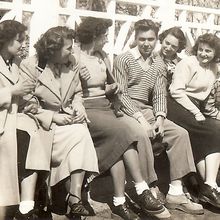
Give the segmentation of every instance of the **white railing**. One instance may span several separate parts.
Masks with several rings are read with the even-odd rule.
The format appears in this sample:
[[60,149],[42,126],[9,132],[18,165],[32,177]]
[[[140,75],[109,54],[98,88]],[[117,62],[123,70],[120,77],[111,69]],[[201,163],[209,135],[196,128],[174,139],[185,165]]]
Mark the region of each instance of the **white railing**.
[[[8,12],[3,16],[2,20],[9,19],[15,19],[21,22],[25,22],[22,19],[25,13],[31,13],[30,19],[29,30],[30,42],[29,55],[34,53],[33,45],[42,33],[52,26],[61,25],[68,25],[74,29],[75,23],[79,24],[82,18],[80,17],[89,16],[112,19],[113,21],[113,25],[110,29],[109,34],[109,42],[104,49],[110,54],[111,59],[113,58],[113,54],[117,54],[128,49],[129,45],[132,43],[134,35],[132,27],[133,23],[139,19],[146,18],[161,22],[161,31],[174,25],[181,27],[187,37],[189,44],[193,44],[196,36],[206,31],[219,34],[220,32],[220,25],[217,25],[215,22],[220,15],[220,10],[207,8],[175,4],[175,0],[107,0],[106,8],[106,12],[102,12],[78,9],[77,7],[76,0],[66,0],[65,8],[60,6],[59,0],[29,0],[30,4],[23,0],[12,0],[12,2],[0,1],[0,10],[4,10]],[[119,13],[117,9],[118,4],[128,4],[134,7],[134,5],[139,13],[137,16]],[[187,21],[189,14],[201,14],[203,22],[195,22]]]

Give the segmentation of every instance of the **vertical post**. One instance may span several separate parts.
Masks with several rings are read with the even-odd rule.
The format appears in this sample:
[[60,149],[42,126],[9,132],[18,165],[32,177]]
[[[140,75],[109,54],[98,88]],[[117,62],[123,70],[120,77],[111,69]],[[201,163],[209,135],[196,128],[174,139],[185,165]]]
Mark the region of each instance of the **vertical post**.
[[66,25],[71,28],[74,29],[75,29],[75,23],[79,24],[81,21],[79,17],[76,13],[76,0],[68,0],[67,7],[71,12],[71,14],[67,21],[67,24]]
[[29,55],[31,55],[35,54],[35,50],[34,50],[33,46],[40,36],[42,34],[47,30],[52,27],[58,25],[58,19],[59,13],[58,15],[59,4],[59,0],[32,0],[31,4],[33,5],[34,9],[34,13],[31,20],[30,25],[30,42]]
[[15,20],[21,22],[22,22],[22,14],[23,12],[22,10],[23,6],[22,8],[23,2],[23,0],[13,0],[13,10],[15,13]]
[[114,47],[115,30],[115,15],[116,11],[115,13],[116,7],[116,0],[110,0],[110,2],[108,4],[107,8],[107,12],[112,18],[113,25],[112,23],[112,25],[109,29],[109,33],[108,38],[109,42],[105,45],[104,50],[109,53],[109,57],[111,62],[111,65],[113,65]]
[[160,7],[157,12],[158,19],[162,22],[161,30],[164,30],[169,28],[173,26],[174,26],[175,16],[175,0],[165,0],[167,1],[162,0],[158,0],[159,4],[160,2]]

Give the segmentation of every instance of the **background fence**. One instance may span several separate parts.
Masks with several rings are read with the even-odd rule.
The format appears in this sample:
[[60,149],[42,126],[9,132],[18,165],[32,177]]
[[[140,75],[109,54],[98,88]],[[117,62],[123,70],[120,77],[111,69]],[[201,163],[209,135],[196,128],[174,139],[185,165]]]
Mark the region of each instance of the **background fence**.
[[[161,31],[172,26],[176,26],[181,27],[187,37],[189,46],[193,44],[196,37],[202,33],[207,32],[211,32],[220,35],[220,25],[218,25],[220,18],[220,10],[216,9],[178,4],[177,4],[175,0],[102,0],[98,1],[86,0],[4,0],[0,1],[0,10],[1,20],[14,19],[23,23],[28,26],[29,37],[28,44],[28,51],[29,55],[35,54],[34,53],[33,45],[42,33],[52,26],[61,25],[66,25],[74,28],[76,24],[79,24],[82,18],[89,16],[112,19],[113,21],[113,25],[110,29],[109,34],[109,43],[105,45],[105,49],[109,54],[112,60],[113,54],[117,54],[128,49],[134,38],[133,23],[141,18],[153,19],[155,21],[161,22]],[[191,19],[189,18],[195,14],[197,15],[197,19]]]

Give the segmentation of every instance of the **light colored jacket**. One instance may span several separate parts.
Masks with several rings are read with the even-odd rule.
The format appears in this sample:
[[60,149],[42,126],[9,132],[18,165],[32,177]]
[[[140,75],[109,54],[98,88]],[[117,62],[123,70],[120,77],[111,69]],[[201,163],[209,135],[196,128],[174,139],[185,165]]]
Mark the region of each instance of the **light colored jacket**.
[[18,179],[17,156],[17,140],[16,129],[19,129],[25,131],[29,134],[30,138],[29,146],[26,159],[26,163],[25,165],[27,169],[40,170],[49,170],[50,166],[50,162],[48,162],[48,158],[46,158],[43,144],[41,141],[39,130],[34,120],[29,117],[23,113],[18,113],[18,106],[22,98],[17,96],[12,96],[10,87],[16,84],[19,80],[19,69],[20,59],[16,57],[13,59],[12,64],[11,71],[9,71],[8,67],[5,63],[2,57],[0,55],[0,125],[0,192],[0,206],[4,206],[15,205],[20,202],[19,193]]
[[[52,122],[54,113],[57,112],[65,112],[70,114],[73,113],[73,105],[84,109],[83,105],[81,84],[79,78],[79,70],[78,63],[74,64],[70,62],[70,66],[62,65],[61,70],[60,83],[61,81],[61,88],[58,88],[56,81],[53,74],[53,69],[48,64],[42,71],[38,66],[38,60],[36,56],[32,56],[22,61],[20,68],[20,74],[23,79],[28,79],[32,81],[34,80],[37,84],[34,94],[37,98],[39,100],[40,108],[35,116],[40,123],[44,130],[47,134],[47,139],[50,146],[47,146],[48,152],[52,150],[52,146],[55,124]],[[71,60],[75,60],[72,56]]]

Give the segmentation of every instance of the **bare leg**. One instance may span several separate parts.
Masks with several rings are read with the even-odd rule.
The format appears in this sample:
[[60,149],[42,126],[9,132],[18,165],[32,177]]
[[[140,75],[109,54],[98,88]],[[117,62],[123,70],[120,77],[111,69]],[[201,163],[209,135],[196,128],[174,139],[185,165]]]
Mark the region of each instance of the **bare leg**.
[[214,153],[209,155],[205,158],[206,170],[206,182],[214,183],[216,182],[217,174],[219,169],[220,159],[220,153]]
[[34,198],[36,185],[38,174],[36,172],[32,172],[34,173],[25,178],[21,181],[21,201],[34,201]]
[[111,175],[112,177],[114,189],[114,196],[117,197],[122,197],[124,196],[125,186],[125,169],[124,164],[122,160],[120,160],[112,166],[110,170]]
[[76,170],[78,171],[75,171],[71,174],[70,179],[69,193],[74,195],[78,197],[78,198],[71,196],[69,197],[69,201],[71,204],[79,202],[80,199],[81,201],[81,191],[84,178],[85,174],[85,171],[80,170]]
[[142,176],[141,171],[140,164],[137,151],[132,146],[124,153],[123,157],[125,164],[128,168],[131,175],[133,179],[136,183],[144,181]]
[[201,160],[199,163],[198,162],[196,166],[199,172],[199,173],[203,180],[204,182],[206,179],[206,165],[205,160]]

